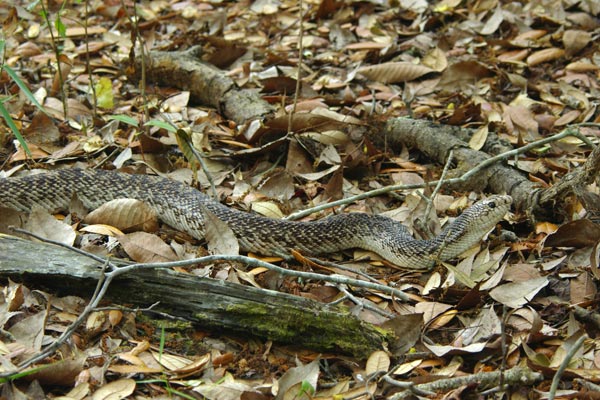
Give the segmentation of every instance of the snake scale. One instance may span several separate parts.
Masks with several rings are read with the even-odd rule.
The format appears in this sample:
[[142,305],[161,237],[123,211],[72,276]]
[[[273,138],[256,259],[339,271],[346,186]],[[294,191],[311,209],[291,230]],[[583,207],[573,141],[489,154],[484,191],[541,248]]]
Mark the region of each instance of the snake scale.
[[242,250],[267,255],[289,254],[289,249],[295,249],[307,254],[329,253],[351,248],[361,248],[375,252],[388,261],[399,266],[412,269],[427,269],[432,267],[435,261],[452,259],[474,245],[503,218],[511,206],[511,196],[496,195],[480,201],[467,209],[436,237],[430,240],[415,240],[404,226],[388,217],[358,213],[351,213],[336,215],[310,222],[299,222],[273,219],[227,207],[196,190],[181,183],[157,176],[135,175],[91,169],[64,169],[57,171],[21,177],[0,179],[0,206],[27,212],[37,205],[53,212],[67,209],[74,194],[91,210],[108,201],[120,198],[134,198],[145,202],[153,208],[162,221],[199,239],[204,238],[203,212],[208,209],[231,228],[238,240]]

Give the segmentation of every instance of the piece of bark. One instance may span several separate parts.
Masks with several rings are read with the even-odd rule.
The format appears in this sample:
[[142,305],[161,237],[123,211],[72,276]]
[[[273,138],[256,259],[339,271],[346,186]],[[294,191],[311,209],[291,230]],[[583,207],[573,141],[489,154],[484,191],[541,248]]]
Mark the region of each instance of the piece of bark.
[[[146,76],[149,81],[159,85],[174,87],[189,91],[191,100],[197,103],[217,109],[223,116],[234,121],[238,124],[242,124],[255,120],[265,120],[274,115],[274,109],[270,104],[263,100],[257,90],[240,89],[231,78],[226,75],[224,71],[202,61],[198,56],[201,49],[197,46],[186,51],[172,52],[164,52],[156,51],[150,52],[144,64]],[[133,62],[130,77],[138,81],[142,75],[142,64],[140,56],[137,56]]]
[[[374,351],[382,348],[384,343],[392,338],[392,334],[360,320],[347,312],[343,312],[312,300],[288,294],[175,272],[170,269],[141,269],[114,278],[104,299],[120,304],[143,308],[159,302],[153,309],[199,324],[202,328],[216,332],[223,331],[297,345],[317,351],[338,352],[364,358]],[[32,242],[9,236],[0,235],[0,276],[23,282],[34,287],[47,289],[62,295],[91,296],[101,274],[102,263],[65,248],[38,242]]]

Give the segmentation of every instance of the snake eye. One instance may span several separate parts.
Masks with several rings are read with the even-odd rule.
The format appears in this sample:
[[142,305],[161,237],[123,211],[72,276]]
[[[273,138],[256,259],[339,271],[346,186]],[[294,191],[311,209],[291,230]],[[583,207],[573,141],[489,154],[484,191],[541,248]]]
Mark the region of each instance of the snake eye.
[[496,208],[496,203],[492,201],[492,202],[489,203],[489,207],[493,209]]

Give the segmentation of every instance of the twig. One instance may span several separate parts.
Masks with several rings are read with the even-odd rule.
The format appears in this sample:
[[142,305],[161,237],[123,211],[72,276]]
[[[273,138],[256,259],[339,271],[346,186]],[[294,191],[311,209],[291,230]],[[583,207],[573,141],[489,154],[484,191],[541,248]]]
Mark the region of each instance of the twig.
[[[502,373],[499,371],[485,372],[465,376],[443,379],[428,383],[411,386],[409,390],[397,393],[389,397],[388,400],[399,400],[415,394],[414,390],[418,390],[429,391],[439,393],[448,391],[465,385],[474,384],[483,387],[498,386]],[[519,367],[515,367],[504,372],[504,380],[506,384],[513,385],[519,384],[524,385],[531,384],[539,380],[543,379],[543,375],[527,368]]]
[[135,270],[144,269],[167,268],[188,266],[198,264],[206,264],[220,261],[239,262],[254,267],[263,267],[277,272],[285,276],[292,276],[307,279],[317,280],[365,288],[382,292],[395,296],[404,301],[410,301],[411,297],[405,293],[397,289],[384,285],[359,280],[350,278],[340,275],[326,275],[315,273],[290,270],[250,257],[238,255],[212,255],[186,260],[158,263],[138,263],[120,267],[108,273],[107,275],[114,277],[128,273]]
[[303,10],[303,0],[298,0],[299,12],[299,20],[298,48],[298,60],[296,82],[295,91],[294,95],[292,108],[290,111],[288,119],[288,127],[286,136],[288,137],[291,135],[293,124],[293,116],[295,115],[299,94],[301,87],[301,76],[303,56],[303,17],[304,19]]
[[217,193],[215,184],[211,174],[205,161],[203,155],[200,154],[195,147],[188,136],[186,134],[186,138],[181,138],[187,142],[191,151],[195,158],[200,164],[203,171],[209,183],[211,190],[212,195],[214,199],[218,199],[218,195]]
[[586,334],[582,334],[568,351],[556,372],[553,378],[550,390],[548,396],[548,400],[554,400],[562,375],[568,366],[571,360],[579,349],[583,344],[588,337]]
[[[13,226],[9,226],[10,230],[16,233],[24,234],[25,235],[36,239],[42,242],[51,244],[68,249],[74,252],[90,258],[93,260],[104,264],[105,262],[111,269],[115,269],[118,267],[112,262],[106,258],[101,257],[64,243],[46,238],[29,231],[19,228]],[[121,263],[126,265],[126,262],[119,260],[115,260],[117,264]]]
[[323,260],[313,257],[304,257],[308,260],[316,264],[338,269],[345,271],[351,272],[362,277],[367,280],[378,284],[377,280],[366,273],[363,272],[350,267],[349,267],[325,260]]
[[420,396],[435,396],[436,394],[435,392],[424,390],[417,387],[414,382],[406,381],[408,382],[399,381],[390,377],[389,375],[385,375],[383,378],[384,381],[396,387],[402,388],[406,390],[409,390],[412,394]]
[[440,190],[444,182],[444,180],[448,172],[453,160],[453,149],[450,149],[447,160],[437,184],[431,194],[430,199],[427,203],[427,207],[425,211],[425,218],[428,218],[430,212],[433,205],[434,200],[437,194]]
[[48,357],[70,338],[77,328],[88,318],[90,313],[94,311],[106,292],[112,280],[112,277],[103,273],[100,277],[91,300],[81,313],[54,342],[46,347],[39,353],[31,357],[25,361],[19,364],[17,371],[8,371],[0,373],[0,378],[6,378],[24,370],[26,368],[39,361],[41,361]]
[[[497,162],[502,161],[535,148],[564,138],[568,136],[575,136],[592,147],[596,146],[584,135],[572,128],[568,128],[557,134],[531,143],[518,149],[513,150],[491,157],[465,173],[461,177],[447,179],[444,183],[447,185],[465,183],[474,175]],[[294,220],[302,218],[308,215],[338,206],[355,202],[364,199],[389,193],[395,191],[419,189],[429,186],[436,186],[441,180],[435,180],[420,184],[412,184],[392,185],[380,188],[342,199],[307,209],[289,215],[284,219]]]
[[[453,150],[451,149],[448,155],[447,161],[445,165],[439,180],[431,195],[429,198],[423,194],[419,193],[425,201],[427,205],[425,210],[423,219],[417,219],[419,228],[422,233],[427,236],[426,239],[430,239],[434,236],[431,231],[430,227],[425,223],[428,221],[435,197],[441,188],[443,184],[448,171],[452,162],[453,156]],[[439,248],[443,249],[444,245]]]
[[395,315],[391,313],[374,306],[364,301],[357,298],[353,295],[342,285],[337,285],[338,288],[345,296],[347,298],[354,303],[363,308],[388,318],[393,318]]

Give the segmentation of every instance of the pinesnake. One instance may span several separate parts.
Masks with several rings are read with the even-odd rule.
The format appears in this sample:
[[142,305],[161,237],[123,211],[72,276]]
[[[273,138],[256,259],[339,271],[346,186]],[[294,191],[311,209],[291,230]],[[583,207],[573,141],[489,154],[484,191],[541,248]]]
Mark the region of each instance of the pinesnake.
[[335,215],[315,221],[299,222],[273,219],[227,207],[196,190],[181,183],[156,176],[136,175],[89,169],[64,169],[58,171],[13,178],[0,179],[0,206],[11,208],[21,211],[30,211],[35,205],[53,211],[67,209],[74,194],[91,210],[108,201],[120,198],[134,198],[145,202],[153,208],[162,221],[199,239],[204,238],[204,210],[210,211],[231,228],[238,240],[242,250],[267,255],[289,254],[289,249],[295,249],[307,254],[318,254],[329,253],[351,248],[361,248],[375,252],[388,261],[399,266],[412,269],[427,269],[432,267],[436,260],[447,260],[455,257],[473,246],[502,219],[509,209],[512,201],[509,195],[495,195],[476,203],[467,209],[436,237],[430,240],[415,240],[403,225],[387,217],[360,213],[350,213]]

